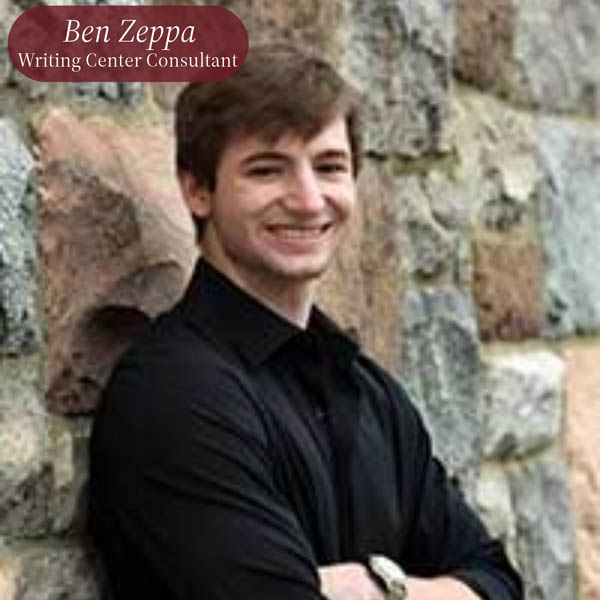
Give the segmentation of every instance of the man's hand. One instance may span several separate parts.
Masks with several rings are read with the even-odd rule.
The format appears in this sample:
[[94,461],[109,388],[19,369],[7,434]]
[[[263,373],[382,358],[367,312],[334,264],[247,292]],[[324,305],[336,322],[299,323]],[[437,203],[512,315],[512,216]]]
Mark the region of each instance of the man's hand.
[[365,566],[359,563],[342,563],[319,568],[318,571],[322,594],[330,600],[385,600],[384,594],[370,576]]
[[[385,600],[385,595],[370,576],[365,566],[359,563],[341,563],[323,567],[318,569],[322,594],[330,600]],[[407,595],[406,600],[482,600],[469,587],[456,579],[449,577],[439,577],[430,579],[407,577]]]
[[456,579],[449,577],[438,577],[430,579],[407,577],[407,593],[406,600],[481,600],[481,598],[470,589],[467,585]]

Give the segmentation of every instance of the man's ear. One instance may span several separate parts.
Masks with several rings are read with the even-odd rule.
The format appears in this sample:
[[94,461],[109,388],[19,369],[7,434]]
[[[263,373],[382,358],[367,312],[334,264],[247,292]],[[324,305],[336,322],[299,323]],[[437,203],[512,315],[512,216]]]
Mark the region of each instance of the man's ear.
[[206,185],[201,185],[193,174],[188,171],[179,171],[178,176],[180,187],[184,198],[192,214],[200,218],[206,218],[210,215],[212,208],[212,194]]

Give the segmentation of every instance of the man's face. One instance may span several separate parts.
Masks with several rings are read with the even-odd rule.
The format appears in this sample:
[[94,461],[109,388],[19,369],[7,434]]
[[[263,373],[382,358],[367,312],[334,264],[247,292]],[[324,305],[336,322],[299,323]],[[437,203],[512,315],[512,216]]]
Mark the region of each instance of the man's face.
[[215,191],[204,191],[200,202],[190,203],[193,211],[207,219],[202,245],[204,254],[219,268],[244,287],[258,289],[273,286],[280,287],[309,281],[321,275],[326,268],[353,211],[356,193],[351,154],[345,121],[341,116],[329,123],[312,138],[306,141],[292,134],[285,135],[272,145],[257,136],[238,137],[226,146],[217,169]]

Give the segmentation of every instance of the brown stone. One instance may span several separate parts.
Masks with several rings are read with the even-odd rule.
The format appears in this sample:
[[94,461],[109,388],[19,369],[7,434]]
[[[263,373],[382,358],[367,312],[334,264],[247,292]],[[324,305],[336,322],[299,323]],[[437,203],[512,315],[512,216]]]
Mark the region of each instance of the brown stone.
[[404,287],[400,262],[400,247],[401,239],[394,199],[395,188],[393,176],[379,162],[366,161],[358,181],[358,201],[353,223],[344,242],[319,288],[319,303],[347,330],[356,334],[365,352],[374,357],[390,369],[398,370],[400,353],[401,323],[399,316],[402,291]]
[[515,20],[515,9],[513,0],[456,0],[456,21],[457,27],[455,69],[460,78],[483,89],[495,89],[502,82],[503,72],[511,59]]
[[52,410],[65,413],[90,411],[95,407],[99,393],[115,360],[152,316],[165,309],[178,297],[189,276],[196,252],[191,222],[174,177],[172,141],[163,127],[119,127],[107,121],[80,120],[65,110],[53,110],[37,129],[41,191],[40,211],[40,252],[44,275],[44,307],[47,320],[49,360],[48,369],[48,403]]
[[600,394],[600,340],[595,342],[569,347],[565,353],[567,368],[567,449],[570,466],[571,494],[575,512],[578,567],[579,600],[600,600],[600,520],[599,516],[600,498]]
[[480,235],[474,237],[473,246],[474,264],[473,291],[477,309],[481,339],[486,340],[520,340],[536,336],[540,333],[543,321],[543,259],[541,251],[535,241],[526,236],[504,236]]
[[359,201],[345,238],[334,256],[329,268],[320,282],[318,290],[318,304],[345,330],[352,335],[360,331],[362,317],[364,313],[365,293],[364,284],[361,271],[361,243],[363,232],[361,202]]
[[376,161],[366,165],[359,181],[359,201],[362,208],[364,233],[362,238],[361,259],[361,268],[365,293],[365,310],[361,322],[361,334],[364,340],[366,350],[380,361],[386,367],[397,372],[400,366],[402,322],[400,313],[405,284],[401,263],[402,249],[402,241],[399,224],[400,217],[397,196],[397,184],[394,176],[387,167]]
[[256,1],[240,0],[229,1],[227,8],[233,11],[243,22],[249,34],[251,45],[274,41],[292,43],[304,48],[318,49],[322,51],[332,48],[340,34],[330,27],[332,23],[340,23],[347,13],[347,8],[344,2],[339,1],[321,2],[317,0],[309,0],[301,3],[290,0],[260,0]]

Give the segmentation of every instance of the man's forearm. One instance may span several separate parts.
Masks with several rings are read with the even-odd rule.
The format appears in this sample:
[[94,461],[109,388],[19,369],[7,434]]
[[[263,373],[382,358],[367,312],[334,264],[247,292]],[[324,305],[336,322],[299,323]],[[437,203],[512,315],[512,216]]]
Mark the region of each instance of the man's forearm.
[[[342,563],[319,568],[319,575],[322,594],[330,600],[383,600],[386,596],[375,584],[365,567],[358,563]],[[408,577],[406,581],[407,587],[407,600],[480,600],[482,599],[465,584],[458,580],[451,577],[438,577],[429,579],[412,577]]]

